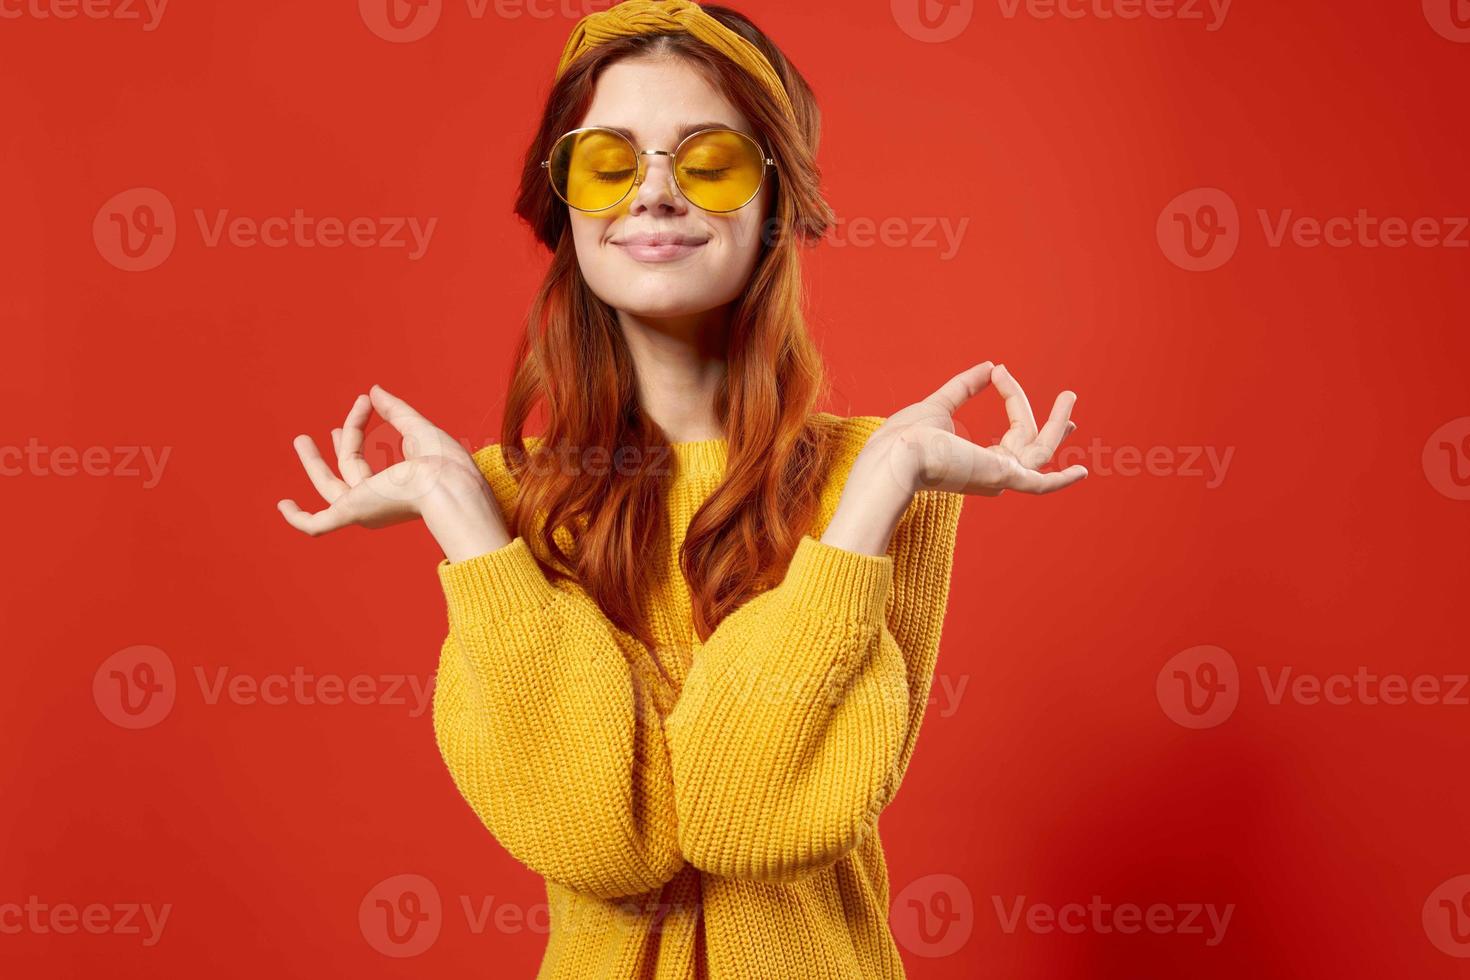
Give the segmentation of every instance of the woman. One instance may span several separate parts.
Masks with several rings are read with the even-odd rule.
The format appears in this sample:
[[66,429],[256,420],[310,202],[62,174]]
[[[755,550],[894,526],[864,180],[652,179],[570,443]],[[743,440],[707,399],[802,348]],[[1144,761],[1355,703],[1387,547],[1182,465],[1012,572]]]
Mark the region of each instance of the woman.
[[[979,363],[888,418],[815,412],[822,367],[802,321],[799,245],[820,239],[832,217],[817,188],[818,111],[807,83],[773,43],[737,12],[676,0],[626,0],[575,27],[523,171],[517,209],[553,255],[519,350],[500,441],[471,455],[402,400],[374,385],[332,433],[340,477],[304,435],[294,445],[328,508],[311,515],[282,500],[284,518],[308,534],[421,519],[445,553],[438,569],[451,623],[440,655],[433,708],[437,742],[457,788],[502,846],[545,878],[552,923],[540,978],[891,978],[905,975],[887,924],[888,879],[876,823],[908,767],[932,681],[963,495],[1048,492],[1076,483],[1086,470],[1039,473],[1071,429],[1072,394],[1064,393],[1039,431],[1022,390],[1002,366]],[[998,447],[979,447],[955,434],[952,413],[989,383],[1003,396],[1012,427]],[[361,455],[364,426],[374,408],[403,434],[405,460],[374,474]],[[535,400],[547,403],[544,434],[521,437]]]

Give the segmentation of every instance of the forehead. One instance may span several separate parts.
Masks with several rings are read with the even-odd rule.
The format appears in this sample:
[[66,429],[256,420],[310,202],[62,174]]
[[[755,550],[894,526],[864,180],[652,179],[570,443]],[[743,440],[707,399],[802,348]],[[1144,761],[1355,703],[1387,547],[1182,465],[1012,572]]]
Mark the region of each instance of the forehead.
[[660,57],[627,59],[610,64],[599,77],[592,101],[578,126],[605,126],[626,129],[639,144],[676,143],[689,129],[721,126],[754,135],[748,119],[692,65],[680,58]]

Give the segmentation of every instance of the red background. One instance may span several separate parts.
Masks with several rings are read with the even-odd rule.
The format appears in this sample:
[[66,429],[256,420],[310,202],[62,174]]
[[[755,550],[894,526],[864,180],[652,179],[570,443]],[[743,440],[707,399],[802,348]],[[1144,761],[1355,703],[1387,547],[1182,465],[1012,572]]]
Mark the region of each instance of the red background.
[[[1469,214],[1464,106],[1470,47],[1437,33],[1421,3],[1236,3],[1217,31],[1201,20],[1042,17],[981,2],[957,38],[929,44],[904,31],[887,2],[743,3],[812,81],[826,115],[821,159],[828,196],[844,221],[898,219],[889,243],[836,239],[810,254],[812,318],[843,414],[890,414],[981,359],[1008,363],[1042,412],[1070,387],[1092,478],[1059,496],[967,500],[935,689],[967,685],[954,710],[935,700],[902,793],[882,821],[894,893],[948,874],[970,936],[942,958],[904,943],[913,977],[1446,977],[1470,975],[1470,961],[1435,948],[1436,888],[1469,870],[1466,705],[1271,702],[1258,674],[1463,674],[1467,502],[1450,496],[1470,458],[1440,450],[1430,434],[1467,414],[1466,248],[1271,247],[1257,212],[1442,219]],[[316,502],[289,443],[301,431],[326,441],[357,393],[379,381],[474,447],[496,438],[511,348],[546,258],[510,212],[518,166],[567,32],[586,7],[563,0],[514,17],[448,0],[436,29],[413,44],[379,39],[350,3],[174,3],[153,32],[121,19],[0,18],[3,371],[0,446],[167,448],[163,477],[61,475],[37,464],[0,479],[6,551],[0,902],[173,906],[159,943],[121,934],[0,933],[0,971],[9,976],[533,976],[546,937],[533,926],[495,927],[498,906],[536,916],[541,880],[508,857],[458,797],[437,754],[429,716],[407,705],[209,702],[196,674],[431,677],[445,625],[433,541],[417,526],[308,539],[281,521],[277,498]],[[288,215],[438,218],[426,255],[385,248],[207,247],[193,214]],[[995,904],[1089,902],[1235,906],[1222,943],[1189,933],[1005,930]],[[440,938],[416,958],[381,956],[358,927],[358,905],[380,881],[405,872],[427,876],[445,902]],[[91,227],[110,197],[137,186],[162,192],[177,212],[177,247],[157,269],[128,273],[107,262]],[[130,731],[107,720],[92,691],[104,660],[136,644],[159,648],[178,671],[173,709],[155,726]],[[1199,187],[1221,189],[1239,207],[1239,251],[1215,272],[1179,269],[1155,228],[1172,198]],[[1238,707],[1222,724],[1195,730],[1172,721],[1155,684],[1171,656],[1208,643],[1239,666]],[[999,402],[988,392],[959,415],[977,440],[1003,427]],[[958,254],[914,242],[926,222],[967,220]],[[1188,472],[1188,446],[1233,453],[1221,482]],[[1110,454],[1158,447],[1175,460],[1129,476]],[[460,896],[493,917],[476,933]]]

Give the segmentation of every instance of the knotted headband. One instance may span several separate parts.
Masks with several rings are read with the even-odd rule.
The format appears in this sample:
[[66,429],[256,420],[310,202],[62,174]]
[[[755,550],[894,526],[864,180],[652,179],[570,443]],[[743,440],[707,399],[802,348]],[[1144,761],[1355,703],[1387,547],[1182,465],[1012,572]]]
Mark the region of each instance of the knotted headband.
[[692,0],[623,0],[608,9],[584,16],[572,29],[555,76],[558,80],[571,64],[592,48],[619,38],[643,34],[685,32],[730,59],[759,81],[775,98],[789,118],[795,121],[795,112],[780,77],[762,52],[747,39],[724,25]]

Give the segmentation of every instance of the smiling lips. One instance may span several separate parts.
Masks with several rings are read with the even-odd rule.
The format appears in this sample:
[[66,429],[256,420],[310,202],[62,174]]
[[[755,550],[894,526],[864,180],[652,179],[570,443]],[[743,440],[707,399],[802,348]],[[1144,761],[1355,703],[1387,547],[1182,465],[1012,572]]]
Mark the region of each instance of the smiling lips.
[[643,233],[614,238],[611,243],[624,249],[629,256],[640,262],[662,262],[675,260],[692,254],[707,243],[709,239],[671,233]]

